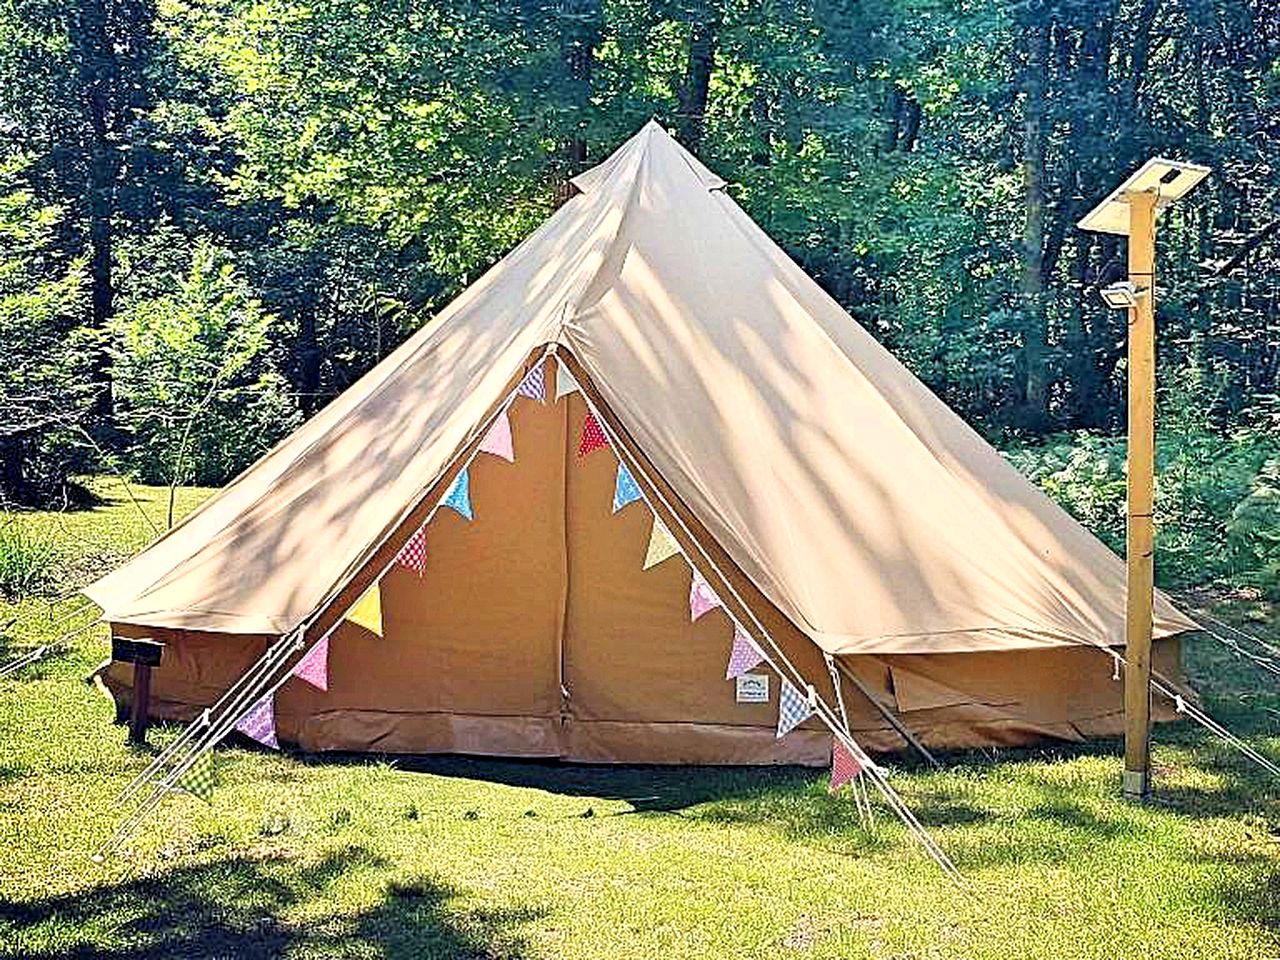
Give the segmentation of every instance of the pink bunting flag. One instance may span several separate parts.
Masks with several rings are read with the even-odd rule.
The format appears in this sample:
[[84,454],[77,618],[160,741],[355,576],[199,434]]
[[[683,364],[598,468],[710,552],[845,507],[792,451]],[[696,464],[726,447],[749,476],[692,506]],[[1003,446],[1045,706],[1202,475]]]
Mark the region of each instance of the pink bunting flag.
[[608,446],[606,435],[593,413],[588,412],[584,422],[578,453],[578,457],[583,457],[597,449]]
[[420,578],[424,575],[427,557],[426,538],[426,529],[425,525],[415,532],[405,544],[395,559],[398,564],[417,573]]
[[726,679],[733,679],[749,671],[765,659],[754,643],[736,622],[734,628],[733,645],[727,668]]
[[235,729],[267,747],[280,749],[276,734],[273,702],[274,694],[269,692],[255,704],[235,725]]
[[830,791],[834,792],[856,779],[863,771],[863,765],[838,736],[833,739]]
[[719,598],[710,587],[700,573],[695,569],[692,576],[690,595],[690,606],[691,620],[696,621],[705,613],[722,605]]
[[514,454],[511,428],[507,413],[503,410],[490,428],[480,447],[480,451],[497,456],[510,462],[514,462]]
[[328,663],[329,641],[327,637],[312,647],[294,667],[292,675],[323,691],[328,691]]

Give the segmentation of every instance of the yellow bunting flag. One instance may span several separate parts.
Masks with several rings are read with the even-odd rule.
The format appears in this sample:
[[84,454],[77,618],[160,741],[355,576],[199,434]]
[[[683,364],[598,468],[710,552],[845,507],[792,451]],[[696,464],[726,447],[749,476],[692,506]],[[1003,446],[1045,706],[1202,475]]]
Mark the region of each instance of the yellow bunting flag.
[[655,515],[643,568],[646,570],[679,553],[678,545],[662,521]]
[[383,635],[380,589],[376,582],[369,589],[347,612],[344,619],[360,626],[380,636]]

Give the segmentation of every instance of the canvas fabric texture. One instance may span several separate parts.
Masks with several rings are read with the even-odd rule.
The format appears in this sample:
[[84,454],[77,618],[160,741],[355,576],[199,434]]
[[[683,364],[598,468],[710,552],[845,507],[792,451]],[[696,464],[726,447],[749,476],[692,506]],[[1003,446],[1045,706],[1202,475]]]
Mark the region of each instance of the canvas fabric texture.
[[[597,168],[575,179],[578,193],[517,248],[370,373],[150,548],[86,590],[111,621],[243,633],[283,633],[313,614],[352,572],[363,567],[403,514],[471,443],[476,426],[524,376],[529,358],[553,343],[585,373],[633,442],[753,586],[803,633],[829,653],[937,652],[1123,642],[1124,571],[1119,559],[1010,466],[820,289],[719,188],[724,184],[652,122]],[[1194,626],[1161,595],[1156,610],[1157,637]]]

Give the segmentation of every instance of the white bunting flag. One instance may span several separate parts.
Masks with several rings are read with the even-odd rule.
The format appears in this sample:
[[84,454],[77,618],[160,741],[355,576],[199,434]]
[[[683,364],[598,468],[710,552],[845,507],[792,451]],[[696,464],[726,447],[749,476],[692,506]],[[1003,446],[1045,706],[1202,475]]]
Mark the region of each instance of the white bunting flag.
[[814,709],[808,697],[792,685],[787,679],[783,678],[781,682],[778,724],[775,738],[781,738],[814,714]]
[[573,375],[563,363],[557,359],[555,401],[562,397],[580,390],[580,386]]

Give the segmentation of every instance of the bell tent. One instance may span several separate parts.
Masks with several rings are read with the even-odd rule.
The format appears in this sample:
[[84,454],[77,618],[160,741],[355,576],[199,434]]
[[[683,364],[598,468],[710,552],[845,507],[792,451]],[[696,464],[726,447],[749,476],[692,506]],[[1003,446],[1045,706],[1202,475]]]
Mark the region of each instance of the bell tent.
[[[804,274],[728,197],[724,183],[651,121],[606,161],[574,179],[575,193],[542,226],[350,389],[142,553],[87,589],[118,636],[164,641],[147,706],[153,718],[192,719],[255,669],[267,682],[265,738],[316,750],[481,754],[614,762],[827,764],[833,743],[814,706],[837,714],[867,750],[900,749],[903,728],[925,745],[968,748],[1118,732],[1122,692],[1102,651],[1123,646],[1125,575],[1119,558],[1020,475]],[[1154,661],[1165,674],[1179,675],[1178,634],[1196,625],[1157,595]],[[131,698],[131,670],[116,662],[100,675],[120,704]]]

